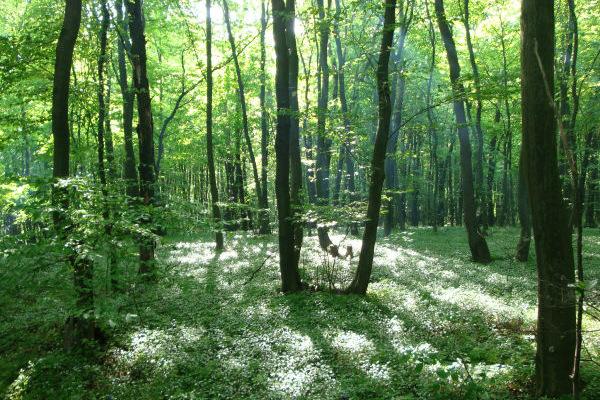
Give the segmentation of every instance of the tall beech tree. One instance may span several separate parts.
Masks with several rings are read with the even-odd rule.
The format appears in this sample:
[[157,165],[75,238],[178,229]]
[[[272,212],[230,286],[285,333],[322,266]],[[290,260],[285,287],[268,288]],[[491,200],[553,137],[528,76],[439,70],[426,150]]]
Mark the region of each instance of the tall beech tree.
[[524,174],[529,195],[535,244],[538,279],[538,312],[536,366],[536,392],[538,396],[556,397],[570,393],[572,384],[571,377],[575,347],[575,319],[574,270],[573,253],[567,211],[562,198],[557,159],[557,125],[555,109],[550,88],[554,88],[554,58],[555,52],[554,1],[542,0],[523,0],[521,7],[521,81],[522,137]]
[[[414,6],[414,1],[407,0],[405,5],[403,0],[400,5],[400,23],[398,43],[394,59],[395,67],[398,71],[398,76],[395,82],[393,103],[393,110],[391,126],[387,143],[387,156],[385,162],[385,179],[386,189],[393,192],[390,200],[387,205],[387,213],[384,220],[384,232],[387,237],[391,232],[393,227],[400,221],[400,229],[404,230],[406,217],[405,213],[405,193],[397,193],[400,188],[398,180],[398,164],[396,159],[396,155],[401,128],[404,103],[404,98],[406,87],[406,80],[404,68],[405,60],[405,44],[409,29],[413,18]],[[407,176],[406,167],[403,162],[402,168],[403,172],[402,178],[406,180]]]
[[[238,87],[238,93],[240,101],[242,123],[242,127],[248,153],[250,159],[257,196],[259,208],[263,208],[262,196],[261,181],[259,177],[258,169],[251,140],[249,127],[247,107],[244,82],[238,58],[238,52],[236,46],[235,38],[233,34],[231,26],[229,8],[227,0],[222,0],[225,22],[228,34],[228,39],[230,44]],[[267,213],[261,212],[259,216],[263,219],[268,217]],[[261,226],[265,225],[265,221],[260,221]]]
[[[138,116],[139,166],[140,187],[139,193],[143,206],[152,207],[154,202],[155,168],[154,146],[153,135],[154,130],[147,67],[146,42],[144,28],[144,19],[142,5],[142,0],[125,1],[129,17],[129,23],[131,42],[131,53],[130,58],[132,65],[133,80],[136,93]],[[154,274],[155,264],[154,250],[155,246],[154,239],[150,237],[141,237],[140,242],[140,273],[150,275]],[[151,212],[145,212],[142,222],[148,224],[152,222]]]
[[466,36],[466,40],[473,79],[476,105],[474,126],[476,135],[477,147],[475,167],[475,188],[476,198],[481,215],[481,220],[486,228],[488,219],[486,214],[488,209],[488,204],[491,193],[487,193],[484,187],[484,136],[481,123],[483,106],[483,100],[481,92],[481,80],[477,63],[471,34],[469,0],[464,0],[463,20]]
[[378,125],[371,163],[371,179],[369,189],[368,207],[359,261],[355,276],[347,291],[348,293],[365,294],[367,290],[371,274],[381,206],[381,198],[385,174],[384,170],[387,144],[390,128],[392,111],[389,78],[389,62],[395,27],[396,0],[385,0],[384,23],[379,58],[377,66],[378,111]]
[[460,167],[462,182],[462,196],[464,221],[472,257],[475,262],[487,263],[492,260],[486,240],[479,230],[476,215],[475,195],[473,184],[472,156],[471,147],[465,112],[465,90],[461,81],[460,70],[456,48],[450,27],[446,19],[443,0],[435,0],[435,9],[438,25],[447,56],[450,72],[450,77],[452,88],[454,113],[457,125],[460,148]]
[[[52,99],[52,130],[54,147],[53,152],[53,168],[52,175],[55,183],[59,180],[69,178],[70,174],[70,140],[71,136],[69,124],[69,104],[70,82],[74,50],[78,35],[81,22],[82,4],[81,0],[66,0],[65,5],[63,23],[56,47]],[[73,281],[76,294],[76,313],[68,319],[65,328],[64,346],[68,350],[80,348],[86,340],[93,340],[95,336],[94,306],[93,277],[93,264],[89,257],[78,252],[76,244],[71,250],[68,258],[73,270]],[[73,229],[72,222],[68,219],[69,195],[68,190],[61,186],[56,186],[53,191],[53,202],[58,209],[54,214],[54,221],[57,231],[62,233],[64,239]]]
[[302,200],[302,166],[301,161],[300,138],[298,88],[299,60],[297,49],[295,33],[295,1],[288,0],[286,6],[286,43],[288,48],[289,58],[289,88],[290,110],[290,192],[291,210],[294,233],[294,264],[298,267],[303,239],[303,223],[301,214]]
[[138,176],[135,165],[136,162],[133,143],[133,120],[134,112],[135,92],[128,82],[126,52],[126,47],[130,49],[129,36],[129,26],[128,19],[123,17],[123,0],[117,0],[115,3],[118,28],[118,40],[117,46],[118,60],[118,80],[123,101],[122,107],[123,123],[123,142],[125,155],[123,166],[123,177],[126,183],[126,192],[129,197],[137,197],[139,190]]
[[280,269],[283,293],[300,291],[302,287],[295,251],[293,218],[290,192],[291,140],[291,116],[290,81],[290,51],[288,43],[287,18],[294,18],[288,14],[287,10],[294,10],[294,0],[288,0],[288,6],[281,0],[272,0],[273,20],[273,29],[276,57],[276,82],[277,122],[275,142],[276,162],[276,192],[279,232],[278,237],[279,243]]
[[259,96],[261,121],[261,186],[262,192],[256,196],[260,196],[260,212],[264,214],[260,219],[259,234],[265,234],[270,233],[269,219],[268,217],[269,213],[268,188],[267,182],[268,176],[268,138],[269,134],[268,119],[266,103],[266,82],[267,78],[266,71],[266,52],[265,39],[267,28],[267,13],[265,0],[261,0],[261,18],[260,41],[260,92]]
[[215,226],[215,232],[216,250],[220,251],[224,249],[224,241],[221,226],[221,212],[219,206],[219,197],[216,177],[214,157],[213,134],[213,83],[212,50],[212,32],[211,9],[211,0],[206,0],[206,73],[207,91],[206,114],[206,136],[207,156],[212,210],[212,214]]
[[[329,46],[330,27],[327,19],[329,10],[331,9],[331,0],[327,0],[327,7],[325,9],[324,0],[317,0],[318,15],[319,45],[319,63],[320,83],[317,116],[316,177],[316,183],[317,201],[320,206],[326,206],[329,204],[330,192],[330,174],[331,152],[332,141],[326,129],[328,112],[330,77],[330,71],[328,61],[329,56],[328,52]],[[327,227],[321,226],[318,229],[319,243],[322,249],[327,250],[332,244]]]

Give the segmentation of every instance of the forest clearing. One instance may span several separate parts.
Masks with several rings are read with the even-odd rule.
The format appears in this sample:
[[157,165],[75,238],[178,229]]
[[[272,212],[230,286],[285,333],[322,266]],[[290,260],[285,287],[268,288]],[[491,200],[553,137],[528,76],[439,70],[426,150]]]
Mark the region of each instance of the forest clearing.
[[600,0],[588,0],[60,0],[0,0],[0,396],[9,399],[315,399],[348,400],[377,399],[600,399]]

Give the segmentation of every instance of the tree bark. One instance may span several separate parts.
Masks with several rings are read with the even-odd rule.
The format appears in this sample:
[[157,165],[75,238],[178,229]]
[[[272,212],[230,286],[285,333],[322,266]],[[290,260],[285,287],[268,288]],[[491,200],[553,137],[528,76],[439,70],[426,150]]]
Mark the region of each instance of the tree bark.
[[516,260],[522,262],[527,262],[529,258],[529,252],[531,240],[531,219],[529,205],[529,201],[526,182],[525,181],[525,173],[523,163],[523,148],[522,146],[519,167],[518,198],[518,207],[520,226],[520,237],[516,251]]
[[[134,85],[136,92],[138,116],[139,164],[140,188],[139,192],[144,206],[151,207],[154,202],[155,168],[153,133],[153,124],[150,93],[147,72],[146,40],[144,30],[144,20],[141,0],[135,0],[126,2],[129,18],[129,23],[131,42],[131,57]],[[150,276],[155,273],[154,240],[149,237],[142,237],[140,241],[140,273]],[[149,212],[143,219],[143,223],[149,225],[153,221]]]
[[[275,141],[276,159],[276,194],[278,211],[280,268],[282,283],[282,289],[284,293],[300,291],[302,287],[294,250],[294,230],[293,226],[290,193],[290,164],[291,121],[290,114],[291,109],[290,92],[290,58],[287,37],[286,6],[283,0],[272,0],[273,20],[273,28],[276,57],[276,89],[277,111],[277,128]],[[295,0],[288,0],[289,3]]]
[[117,19],[120,35],[117,48],[118,58],[119,83],[123,100],[122,110],[123,116],[124,146],[124,151],[125,155],[123,167],[123,176],[126,186],[126,194],[130,197],[137,197],[139,192],[138,181],[138,177],[135,165],[136,162],[133,144],[133,120],[135,93],[129,86],[128,81],[127,74],[125,46],[131,47],[127,41],[129,26],[127,19],[123,19],[123,0],[116,0]]
[[212,131],[213,131],[212,111],[213,95],[212,56],[212,26],[210,13],[211,9],[211,0],[206,0],[206,41],[207,61],[206,70],[207,92],[206,119],[206,135],[207,155],[209,174],[209,181],[211,196],[212,210],[212,214],[215,226],[215,233],[216,251],[222,251],[224,248],[223,234],[221,228],[221,214],[219,206],[219,197],[216,179],[214,156],[213,141]]
[[[70,177],[70,133],[68,113],[69,107],[69,96],[71,69],[73,65],[73,54],[79,31],[81,20],[82,4],[80,0],[66,0],[63,23],[56,47],[56,56],[54,70],[52,104],[52,128],[54,148],[53,153],[53,178],[55,182]],[[73,282],[77,298],[75,315],[68,319],[65,326],[64,347],[68,350],[81,347],[86,340],[93,340],[95,335],[94,308],[94,296],[92,283],[93,273],[93,265],[90,259],[84,255],[78,254],[76,249],[69,253],[69,260],[73,270]],[[56,229],[67,239],[68,232],[72,230],[67,212],[69,206],[68,193],[64,188],[54,188],[52,195],[54,204],[59,210],[53,214]]]
[[475,205],[475,196],[473,186],[473,179],[471,147],[466,121],[464,100],[465,96],[465,91],[460,79],[460,69],[456,49],[450,28],[446,19],[443,0],[435,0],[435,8],[440,32],[446,50],[448,62],[450,69],[450,77],[454,100],[454,111],[458,129],[460,149],[460,161],[463,208],[464,220],[473,262],[487,263],[491,261],[490,253],[485,239],[479,231],[477,224]]
[[286,43],[289,50],[289,75],[290,121],[290,194],[292,221],[294,233],[294,263],[297,269],[298,267],[303,239],[302,202],[302,166],[301,162],[299,116],[298,86],[299,61],[298,56],[294,26],[295,16],[295,2],[288,0],[286,7]]
[[521,87],[523,160],[532,216],[538,276],[538,313],[536,367],[536,391],[538,396],[557,397],[571,393],[571,374],[575,349],[575,330],[576,326],[574,289],[570,286],[574,284],[574,266],[570,232],[566,209],[561,196],[561,185],[558,172],[556,137],[557,121],[550,88],[554,88],[554,1],[542,0],[523,0],[521,8]]
[[483,104],[481,92],[481,81],[477,64],[471,35],[469,19],[470,14],[469,7],[469,0],[464,0],[464,23],[466,34],[466,40],[469,53],[469,58],[472,71],[475,91],[476,108],[475,115],[475,129],[477,144],[477,150],[475,168],[475,186],[476,198],[481,215],[481,219],[486,229],[487,227],[487,207],[489,193],[485,193],[484,182],[484,163],[483,159],[484,145],[484,136],[481,123]]
[[[247,105],[245,95],[245,89],[240,66],[239,63],[235,40],[231,27],[229,9],[227,0],[222,0],[225,21],[228,34],[228,39],[231,47],[232,55],[238,86],[238,93],[240,101],[242,120],[242,126],[247,149],[251,164],[255,183],[255,187],[257,199],[260,201],[262,192],[258,169],[255,157],[249,130],[249,125],[247,113]],[[264,217],[264,213],[260,214]]]
[[259,196],[260,217],[259,218],[259,234],[270,234],[269,218],[268,191],[267,183],[268,175],[268,136],[269,136],[266,106],[266,56],[265,39],[267,27],[267,15],[265,1],[261,0],[261,20],[260,43],[261,47],[260,54],[260,67],[261,73],[260,94],[261,126],[261,188],[262,192]]
[[379,98],[378,115],[379,120],[371,164],[371,181],[369,191],[369,199],[365,227],[359,261],[355,277],[347,290],[348,293],[365,294],[367,290],[371,274],[381,205],[381,198],[384,180],[384,172],[387,142],[390,130],[392,109],[389,82],[389,68],[390,50],[392,46],[395,26],[395,14],[396,0],[385,0],[384,24],[379,58],[377,70],[377,83]]
[[[328,111],[329,91],[329,82],[330,74],[328,60],[329,26],[326,20],[326,16],[324,4],[324,0],[317,0],[319,23],[319,68],[321,73],[320,78],[320,90],[318,102],[317,125],[317,143],[316,166],[316,187],[318,204],[323,207],[329,205],[330,191],[330,187],[329,182],[330,178],[331,144],[331,139],[327,137],[326,127],[326,123]],[[327,227],[318,227],[318,235],[320,247],[326,251],[332,244]],[[328,0],[328,4],[327,11],[331,6],[331,0]]]
[[[392,192],[390,201],[387,204],[387,213],[384,220],[384,235],[388,236],[399,221],[401,230],[405,230],[405,194],[397,193],[400,189],[398,178],[398,167],[396,159],[396,155],[399,137],[401,128],[405,89],[406,85],[404,71],[404,59],[405,43],[409,28],[412,20],[414,7],[414,1],[408,1],[404,10],[404,2],[401,3],[400,18],[401,17],[397,50],[395,57],[395,66],[399,69],[394,90],[392,123],[387,144],[387,154],[385,162],[385,181],[386,189]],[[404,172],[401,177],[406,181],[408,175]],[[401,168],[402,171],[407,171],[403,161]],[[402,189],[406,189],[406,184],[402,184]],[[396,209],[400,213],[396,219]]]

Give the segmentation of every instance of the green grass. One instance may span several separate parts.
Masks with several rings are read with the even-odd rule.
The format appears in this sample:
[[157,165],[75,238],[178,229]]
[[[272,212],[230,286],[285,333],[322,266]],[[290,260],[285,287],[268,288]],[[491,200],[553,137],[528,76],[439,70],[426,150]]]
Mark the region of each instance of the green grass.
[[[160,279],[156,285],[136,288],[127,301],[119,302],[119,313],[110,321],[116,334],[111,345],[99,362],[61,354],[57,323],[44,325],[49,331],[26,332],[27,343],[46,344],[46,348],[26,349],[18,343],[9,368],[2,369],[9,398],[46,398],[181,399],[335,399],[479,399],[528,398],[533,372],[536,289],[535,262],[517,263],[512,257],[518,234],[517,229],[493,229],[488,240],[495,260],[490,266],[470,263],[463,228],[443,228],[437,233],[423,227],[378,240],[371,286],[366,296],[343,296],[321,291],[282,296],[279,291],[276,237],[260,238],[238,234],[227,237],[227,251],[216,256],[210,237],[169,237],[159,247]],[[319,250],[315,236],[306,239],[301,264],[305,280],[324,286],[344,287],[350,280],[357,261],[334,261]],[[598,230],[586,232],[586,263],[588,278],[600,278],[600,235]],[[584,398],[594,399],[600,391],[600,370],[589,363],[583,363],[583,376],[587,384]],[[599,357],[600,336],[594,332],[586,334],[587,348]],[[360,248],[360,240],[334,235],[334,242],[353,245],[355,252]],[[599,323],[586,319],[584,328],[591,331],[600,329]],[[10,351],[3,342],[0,357]]]

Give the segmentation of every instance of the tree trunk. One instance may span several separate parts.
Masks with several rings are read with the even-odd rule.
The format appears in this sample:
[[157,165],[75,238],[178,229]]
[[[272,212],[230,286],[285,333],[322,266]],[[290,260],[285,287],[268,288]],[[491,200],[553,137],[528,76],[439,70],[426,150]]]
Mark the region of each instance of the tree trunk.
[[117,23],[122,36],[118,40],[118,59],[119,83],[123,100],[122,112],[123,116],[124,146],[125,157],[123,168],[123,176],[126,186],[126,192],[129,197],[137,197],[139,192],[137,171],[135,165],[136,162],[133,144],[133,118],[135,93],[129,86],[127,76],[126,57],[125,50],[128,28],[128,20],[123,18],[123,0],[116,0],[117,19]]
[[[397,147],[401,129],[405,90],[406,86],[404,71],[404,60],[405,42],[413,15],[414,1],[407,1],[406,11],[402,1],[400,10],[401,16],[398,43],[395,58],[395,66],[399,69],[394,90],[392,123],[387,144],[387,154],[385,162],[385,181],[386,189],[391,192],[390,200],[387,204],[387,213],[384,220],[384,235],[388,236],[399,221],[402,229],[400,230],[405,230],[405,220],[404,211],[399,208],[404,207],[405,199],[405,193],[399,194],[398,169],[396,157]],[[402,174],[402,179],[407,180],[407,174]],[[396,218],[395,210],[399,210],[400,215]],[[403,165],[400,170],[404,171],[407,168]],[[406,189],[406,183],[403,183],[403,189]]]
[[454,111],[458,129],[460,149],[460,162],[462,182],[462,192],[464,220],[473,261],[487,263],[491,261],[490,253],[485,239],[479,231],[477,224],[475,205],[475,196],[473,186],[473,177],[471,153],[471,146],[466,121],[464,101],[465,91],[460,79],[460,69],[455,44],[445,14],[443,0],[435,0],[435,9],[440,31],[446,50],[450,72],[454,101]]
[[222,0],[225,21],[235,69],[238,86],[238,93],[240,101],[242,120],[242,126],[247,149],[250,160],[252,166],[253,176],[255,183],[256,196],[260,204],[260,199],[262,194],[261,183],[259,176],[258,169],[255,157],[249,130],[249,125],[247,113],[247,105],[245,97],[245,90],[241,70],[239,63],[235,40],[232,32],[229,13],[229,9],[227,0]]
[[294,31],[295,1],[288,1],[286,7],[287,18],[286,21],[286,43],[289,50],[289,80],[290,118],[290,194],[292,221],[294,233],[294,262],[296,270],[298,267],[303,238],[302,203],[302,169],[300,145],[300,140],[298,92],[298,84],[299,62],[296,44],[295,29]]
[[529,196],[535,242],[538,277],[538,313],[536,367],[536,391],[538,396],[557,397],[571,393],[571,373],[575,348],[575,298],[572,286],[574,282],[574,266],[570,231],[565,206],[561,197],[561,185],[558,172],[556,137],[556,116],[550,89],[554,87],[554,1],[542,0],[523,0],[521,22],[521,84],[523,163]]
[[471,36],[469,20],[469,0],[464,0],[464,23],[466,34],[466,40],[469,53],[469,58],[472,71],[475,90],[476,107],[475,116],[475,129],[477,144],[477,150],[475,168],[475,178],[476,198],[481,215],[481,219],[486,229],[487,227],[487,217],[486,213],[488,208],[487,203],[488,194],[485,193],[484,182],[484,163],[483,159],[484,145],[484,137],[481,122],[483,103],[481,92],[481,82]]
[[224,249],[223,234],[221,228],[221,212],[218,204],[219,200],[218,189],[216,179],[212,131],[213,125],[212,117],[213,113],[212,107],[213,99],[212,53],[212,26],[210,14],[211,6],[211,0],[206,0],[206,41],[207,61],[206,70],[207,92],[206,119],[206,135],[207,155],[209,174],[209,181],[211,196],[212,211],[215,228],[216,251],[221,251]]
[[[131,56],[134,86],[136,91],[138,114],[138,125],[139,155],[140,196],[144,206],[152,206],[154,201],[155,168],[153,133],[153,123],[151,105],[151,101],[147,71],[146,42],[144,30],[144,21],[141,0],[126,3],[129,17],[131,42]],[[140,274],[152,275],[155,273],[155,265],[154,252],[155,244],[153,238],[143,237],[140,244]],[[153,221],[149,214],[144,217],[142,223],[149,225]]]
[[[293,226],[290,193],[290,162],[291,122],[290,113],[291,109],[290,92],[290,57],[287,39],[286,5],[283,0],[272,0],[273,20],[273,28],[276,56],[276,89],[277,111],[277,129],[275,141],[276,159],[276,191],[279,232],[278,236],[279,240],[280,268],[282,283],[282,289],[284,293],[300,291],[302,286],[295,255],[294,240],[294,230]],[[287,0],[293,3],[295,0]],[[293,4],[287,7],[293,8]]]
[[520,237],[516,251],[516,260],[522,262],[527,262],[529,258],[529,253],[531,238],[531,219],[529,205],[529,201],[524,173],[522,147],[519,165],[518,199],[518,207],[520,226]]
[[[52,105],[52,127],[54,148],[53,153],[53,180],[57,181],[69,177],[70,145],[70,132],[68,120],[70,78],[73,61],[73,53],[79,31],[81,20],[82,4],[80,0],[66,0],[63,24],[57,43],[54,71]],[[85,340],[93,340],[95,331],[93,289],[92,283],[93,271],[93,265],[90,259],[74,250],[69,255],[70,264],[73,268],[73,281],[77,297],[76,304],[76,314],[68,319],[65,326],[64,343],[66,350],[81,348]],[[59,188],[54,188],[52,195],[54,204],[59,210],[53,214],[56,229],[67,239],[70,223],[68,219],[67,209],[69,205],[68,194],[66,190]]]
[[[320,93],[318,103],[317,129],[316,181],[317,197],[319,206],[328,206],[330,195],[329,179],[330,181],[331,139],[327,137],[326,124],[328,110],[329,90],[329,72],[328,57],[329,27],[325,17],[324,0],[317,0],[319,23],[319,32],[320,36],[319,51],[319,68],[321,72],[321,80]],[[327,250],[332,244],[326,227],[319,227],[318,230],[319,243],[322,249]],[[331,0],[328,0],[328,11],[331,6]]]
[[389,66],[390,50],[392,46],[394,33],[396,0],[385,0],[385,10],[383,31],[377,71],[377,83],[379,98],[379,121],[371,163],[371,181],[369,191],[369,197],[366,221],[359,261],[355,277],[347,290],[348,293],[365,294],[368,286],[371,274],[381,205],[381,200],[384,178],[384,167],[388,137],[390,130],[392,110],[389,83]]
[[265,38],[267,27],[267,17],[265,1],[261,0],[261,20],[260,43],[261,47],[260,64],[261,75],[260,92],[261,128],[261,187],[262,193],[258,194],[260,211],[259,212],[259,233],[264,235],[270,233],[269,218],[268,191],[267,183],[268,175],[268,137],[269,133],[268,128],[268,117],[266,109],[266,57]]

